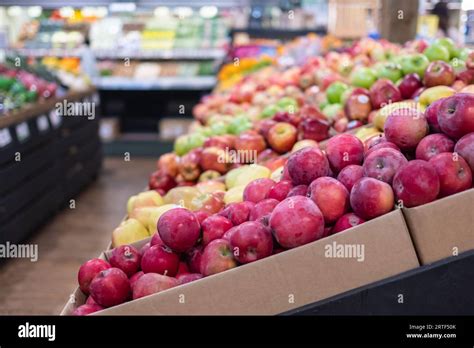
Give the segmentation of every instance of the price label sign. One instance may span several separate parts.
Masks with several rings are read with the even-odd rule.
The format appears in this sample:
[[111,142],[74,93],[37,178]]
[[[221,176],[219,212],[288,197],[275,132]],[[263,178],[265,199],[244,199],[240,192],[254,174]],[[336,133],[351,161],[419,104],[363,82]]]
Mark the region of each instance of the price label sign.
[[16,128],[16,134],[19,141],[22,142],[29,138],[30,134],[30,131],[27,123],[25,122],[22,123],[17,125]]
[[37,126],[40,132],[44,132],[48,130],[49,128],[49,124],[48,119],[46,115],[43,115],[37,118]]
[[62,120],[57,111],[55,110],[51,110],[49,114],[49,118],[54,128],[58,128],[60,125],[62,121]]
[[12,138],[10,132],[8,128],[4,129],[1,129],[0,132],[0,147],[4,147],[8,145],[12,142]]

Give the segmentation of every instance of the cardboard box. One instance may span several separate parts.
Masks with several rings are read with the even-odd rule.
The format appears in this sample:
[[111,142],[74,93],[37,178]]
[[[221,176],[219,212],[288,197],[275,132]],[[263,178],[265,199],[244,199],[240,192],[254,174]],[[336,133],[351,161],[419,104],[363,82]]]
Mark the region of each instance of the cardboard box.
[[452,256],[456,256],[462,252],[474,249],[474,188],[421,206],[411,208],[404,208],[403,212],[418,254],[420,260],[422,264],[427,264]]
[[[415,268],[419,266],[417,256],[401,211],[397,210],[383,216],[348,230],[309,244],[218,274],[96,313],[100,315],[262,315],[274,315],[318,301],[338,294]],[[62,315],[70,314],[76,306],[84,302],[84,295],[77,289],[73,296],[76,304],[69,302],[63,310]],[[331,256],[330,252],[335,252],[342,248],[363,250],[356,259],[355,253],[337,254]],[[147,240],[135,243],[142,246]],[[105,257],[111,252],[107,251]]]

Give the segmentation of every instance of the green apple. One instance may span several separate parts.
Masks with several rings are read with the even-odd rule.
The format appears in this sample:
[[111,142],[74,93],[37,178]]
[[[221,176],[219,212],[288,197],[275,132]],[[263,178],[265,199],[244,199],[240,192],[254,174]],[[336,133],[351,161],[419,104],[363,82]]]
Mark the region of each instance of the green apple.
[[189,150],[188,143],[188,135],[182,135],[177,138],[176,139],[174,143],[174,151],[178,156],[182,156],[186,154]]
[[376,73],[370,68],[364,67],[360,67],[352,73],[351,78],[351,84],[357,87],[361,87],[369,89],[376,80],[377,78]]
[[288,97],[284,97],[279,100],[276,104],[279,109],[279,111],[285,111],[289,113],[293,113],[297,111],[298,111],[298,102],[293,98]]
[[461,49],[459,54],[459,58],[464,61],[467,61],[469,55],[471,51],[472,50],[468,48],[465,48]]
[[422,79],[426,69],[430,63],[427,57],[423,54],[415,54],[411,55],[407,55],[402,58],[400,62],[402,69],[403,74],[406,75],[412,73],[417,73]]
[[336,103],[340,103],[342,94],[349,88],[345,83],[339,81],[335,81],[327,88],[326,92],[326,96],[329,103],[334,104]]
[[246,117],[242,115],[234,118],[228,127],[228,133],[237,135],[244,131],[245,131],[252,128],[252,122]]
[[390,62],[386,62],[388,63],[383,63],[379,65],[376,69],[377,77],[380,78],[386,78],[390,80],[395,83],[397,81],[403,76],[401,68],[402,67],[398,64]]
[[441,60],[447,62],[448,62],[450,58],[450,54],[447,48],[444,46],[440,44],[433,44],[429,46],[422,53],[431,61]]
[[212,135],[223,135],[227,133],[227,128],[228,128],[226,123],[222,121],[218,121],[220,122],[213,123],[210,128],[211,128]]
[[328,105],[329,105],[329,103],[327,99],[328,98],[324,98],[319,104],[319,106],[318,104],[320,110],[321,110]]
[[322,112],[326,117],[327,118],[331,120],[334,120],[338,114],[342,111],[343,108],[341,104],[335,103],[334,104],[330,104],[323,108],[322,111]]
[[455,57],[449,63],[453,68],[456,74],[462,71],[466,70],[466,65],[465,61],[464,61],[459,58]]
[[280,109],[277,105],[273,104],[269,105],[267,105],[263,110],[260,116],[261,119],[270,118],[274,116]]
[[190,150],[193,149],[194,149],[203,145],[206,138],[203,134],[197,133],[193,133],[188,135],[188,145]]
[[443,46],[448,50],[451,59],[456,57],[459,58],[460,53],[460,49],[457,48],[453,40],[449,38],[443,37],[445,38],[440,38],[435,41],[434,44]]

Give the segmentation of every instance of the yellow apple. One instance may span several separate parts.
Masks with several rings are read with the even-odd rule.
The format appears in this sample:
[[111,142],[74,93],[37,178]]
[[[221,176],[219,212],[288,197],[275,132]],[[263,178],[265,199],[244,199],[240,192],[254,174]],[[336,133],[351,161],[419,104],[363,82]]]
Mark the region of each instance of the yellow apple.
[[247,167],[240,172],[237,176],[235,180],[234,187],[239,186],[246,185],[252,181],[261,178],[269,178],[271,173],[270,169],[266,167],[256,164],[252,164]]
[[162,214],[169,210],[176,208],[181,206],[174,204],[166,204],[159,207],[142,207],[136,208],[131,212],[130,217],[139,221],[147,230],[150,236],[156,231],[156,227],[158,220]]
[[117,247],[123,245],[130,244],[143,239],[149,237],[149,233],[145,227],[142,223],[135,219],[131,218],[124,221],[113,231],[112,236],[112,247]]
[[303,139],[305,140],[301,140],[295,143],[291,151],[291,153],[295,152],[305,147],[316,146],[318,146],[318,144],[316,141],[309,139]]
[[211,193],[219,191],[226,191],[226,185],[222,182],[214,180],[210,180],[210,181],[201,182],[196,185],[196,188],[202,193]]
[[190,209],[190,202],[195,198],[202,194],[195,186],[184,186],[182,187],[176,187],[172,189],[165,195],[164,200],[165,204],[177,204],[181,206]]
[[280,181],[283,174],[284,168],[284,166],[281,166],[272,172],[270,178],[276,182],[278,182]]
[[474,85],[472,84],[466,86],[460,90],[460,93],[467,93],[474,94]]
[[455,94],[455,90],[453,88],[446,86],[434,86],[436,87],[432,87],[428,88],[421,93],[419,97],[419,101],[421,105],[425,108],[429,106],[430,104],[439,99],[448,97],[454,94]]
[[225,204],[227,204],[237,202],[242,202],[243,200],[243,193],[246,186],[247,185],[239,185],[241,186],[236,186],[227,191],[224,196],[224,200]]
[[154,206],[160,206],[164,204],[164,200],[158,192],[154,190],[150,190],[148,191],[142,192],[137,195],[130,197],[130,198],[127,204],[127,211],[129,215],[134,209],[139,207]]
[[363,142],[370,137],[377,134],[383,134],[375,127],[364,127],[357,131],[355,135],[358,138]]
[[373,123],[376,128],[383,131],[385,122],[387,117],[394,111],[404,107],[416,108],[420,107],[419,103],[413,100],[404,100],[406,101],[397,102],[388,104],[378,110],[374,118]]

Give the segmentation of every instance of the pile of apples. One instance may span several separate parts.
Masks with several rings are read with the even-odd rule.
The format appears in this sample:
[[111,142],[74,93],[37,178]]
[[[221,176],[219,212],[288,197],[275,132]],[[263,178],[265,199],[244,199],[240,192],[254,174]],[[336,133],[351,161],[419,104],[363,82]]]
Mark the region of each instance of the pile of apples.
[[99,259],[90,260],[80,267],[78,278],[80,288],[88,298],[85,304],[75,310],[75,315],[84,315],[131,300],[136,299],[228,270],[341,232],[392,211],[396,207],[415,207],[472,188],[474,165],[474,94],[460,93],[431,103],[424,113],[416,108],[408,106],[392,110],[384,123],[384,135],[376,135],[363,142],[352,134],[337,135],[330,139],[324,151],[316,145],[305,146],[290,155],[279,178],[258,178],[245,185],[241,201],[229,203],[213,214],[203,210],[193,211],[180,207],[169,209],[159,217],[153,238],[139,250],[130,245],[123,245],[113,250],[109,262]]

